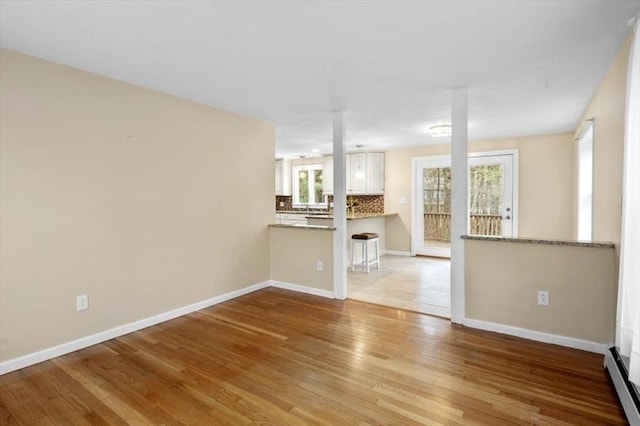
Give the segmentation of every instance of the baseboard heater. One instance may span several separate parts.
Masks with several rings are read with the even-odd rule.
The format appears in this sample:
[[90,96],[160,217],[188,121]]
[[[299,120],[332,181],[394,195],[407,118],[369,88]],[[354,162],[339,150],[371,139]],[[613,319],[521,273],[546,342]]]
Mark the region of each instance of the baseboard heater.
[[615,347],[611,347],[605,354],[605,366],[610,376],[616,390],[618,396],[630,425],[635,426],[640,426],[640,392],[639,388],[628,380],[628,360],[621,356]]

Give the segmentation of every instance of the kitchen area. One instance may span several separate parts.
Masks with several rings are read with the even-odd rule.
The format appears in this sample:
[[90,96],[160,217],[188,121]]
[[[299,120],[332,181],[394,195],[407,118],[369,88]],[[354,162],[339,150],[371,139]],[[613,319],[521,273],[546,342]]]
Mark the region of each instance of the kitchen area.
[[[276,160],[275,178],[276,208],[275,223],[280,225],[333,227],[333,156],[328,155],[317,157]],[[396,214],[384,212],[384,179],[385,169],[383,152],[355,152],[346,154],[347,212],[347,234],[349,241],[352,234],[370,232],[378,234],[381,254],[385,253],[385,218]],[[350,245],[348,241],[347,253],[350,261]]]
[[[385,211],[385,152],[352,152],[345,155],[347,208],[346,239],[347,293],[350,299],[414,311],[448,318],[450,314],[450,261],[446,259],[412,257],[399,252],[389,252],[386,247],[387,232],[398,220],[398,213]],[[272,272],[276,286],[328,297],[334,297],[333,235],[335,230],[333,203],[333,156],[276,159],[275,220],[271,226]],[[380,266],[372,264],[368,273],[362,265],[362,244],[354,245],[354,258],[355,270],[351,271],[351,235],[373,232],[378,235],[379,254],[382,258]],[[375,243],[369,243],[369,253],[373,258]]]
[[[346,238],[347,294],[350,299],[399,308],[449,318],[450,314],[450,261],[443,259],[407,256],[405,252],[388,252],[387,247],[387,229],[394,230],[399,220],[398,212],[385,211],[385,152],[353,152],[345,154],[347,209]],[[275,160],[275,223],[271,225],[273,274],[280,287],[308,292],[333,298],[333,231],[335,231],[333,209],[333,157],[323,156]],[[352,234],[373,233],[378,235],[379,254],[381,258],[380,270],[374,263],[368,273],[362,264],[363,252],[361,244],[354,245],[354,257],[355,271],[351,270],[351,258]],[[374,257],[375,243],[368,243],[370,258]],[[290,284],[299,283],[302,287]]]

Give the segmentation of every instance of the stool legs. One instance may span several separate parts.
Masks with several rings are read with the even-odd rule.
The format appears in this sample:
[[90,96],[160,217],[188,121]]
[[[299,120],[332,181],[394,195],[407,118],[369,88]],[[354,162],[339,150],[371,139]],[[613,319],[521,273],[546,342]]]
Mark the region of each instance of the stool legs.
[[[379,239],[375,238],[376,239],[364,240],[351,239],[351,272],[355,271],[355,243],[361,244],[361,261],[360,266],[362,266],[368,274],[370,271],[370,265],[376,264],[379,271],[380,267],[380,260]],[[375,257],[371,261],[369,251],[369,242],[375,243]]]
[[363,252],[364,250],[363,257],[363,262],[366,266],[366,272],[369,273],[369,255],[368,251],[369,241],[367,240],[366,239],[363,245]]
[[355,271],[355,261],[354,248],[355,250],[354,243],[355,242],[352,238],[351,243],[351,270],[352,272]]

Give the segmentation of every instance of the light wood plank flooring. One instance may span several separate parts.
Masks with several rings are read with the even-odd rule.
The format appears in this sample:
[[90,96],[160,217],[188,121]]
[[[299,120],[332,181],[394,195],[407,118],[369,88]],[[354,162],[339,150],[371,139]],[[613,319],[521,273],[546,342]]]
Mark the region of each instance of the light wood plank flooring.
[[357,268],[354,272],[348,271],[348,296],[352,299],[434,315],[450,319],[451,292],[450,287],[450,260],[446,259],[427,257],[417,257],[390,255],[383,255],[381,259],[381,269],[371,268],[369,273]]
[[247,425],[252,424],[313,425],[520,424],[626,424],[599,355],[451,325],[447,320],[355,301],[339,301],[274,289],[266,289],[0,377],[0,425],[62,424],[143,425]]

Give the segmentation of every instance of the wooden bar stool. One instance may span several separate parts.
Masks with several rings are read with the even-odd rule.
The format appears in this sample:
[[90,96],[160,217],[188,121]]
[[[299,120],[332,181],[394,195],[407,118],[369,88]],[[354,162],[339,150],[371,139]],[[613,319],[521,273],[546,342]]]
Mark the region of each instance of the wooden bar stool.
[[[362,245],[362,262],[361,264],[368,274],[371,265],[376,264],[378,269],[380,269],[379,250],[379,239],[377,233],[361,233],[351,235],[351,271],[355,271],[355,244],[358,243]],[[375,243],[375,257],[370,259],[369,254],[369,243],[371,242]]]

